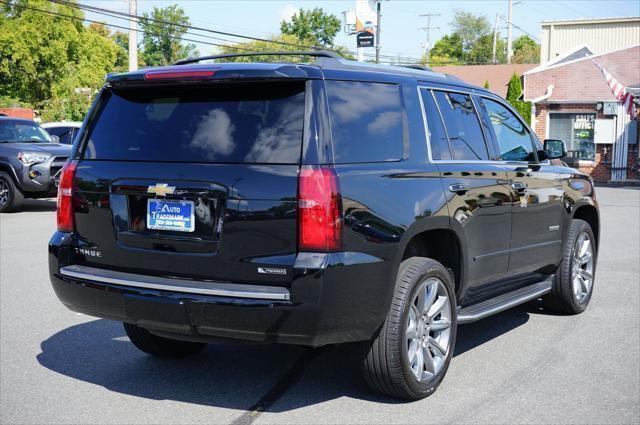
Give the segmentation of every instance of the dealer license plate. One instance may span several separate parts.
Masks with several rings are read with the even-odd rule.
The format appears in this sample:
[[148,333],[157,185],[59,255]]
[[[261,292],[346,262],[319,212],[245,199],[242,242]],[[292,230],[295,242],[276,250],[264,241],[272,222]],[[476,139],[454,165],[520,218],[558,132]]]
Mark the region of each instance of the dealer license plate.
[[174,231],[181,232],[193,232],[195,229],[194,212],[194,202],[185,200],[176,200],[148,199],[147,204],[147,228],[154,230]]

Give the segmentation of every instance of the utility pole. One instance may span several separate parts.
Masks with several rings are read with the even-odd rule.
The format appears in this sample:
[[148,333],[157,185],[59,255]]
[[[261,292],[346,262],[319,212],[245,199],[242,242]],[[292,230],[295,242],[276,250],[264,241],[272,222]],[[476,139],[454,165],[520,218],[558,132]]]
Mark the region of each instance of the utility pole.
[[427,19],[427,23],[426,27],[423,27],[419,29],[422,30],[426,31],[427,36],[426,45],[426,64],[428,65],[430,61],[430,53],[431,49],[430,38],[430,30],[433,29],[439,29],[439,27],[431,27],[430,22],[432,17],[440,16],[440,14],[431,13],[428,13],[419,15],[421,17],[426,17]]
[[507,32],[507,63],[510,64],[511,62],[513,52],[512,51],[512,25],[511,27],[512,19],[512,0],[508,0],[508,9]]
[[376,47],[375,45],[376,52],[375,59],[377,64],[381,63],[380,62],[380,52],[381,46],[380,42],[381,34],[381,0],[377,0],[376,3],[377,18],[376,29]]
[[492,63],[495,64],[497,63],[496,51],[497,47],[498,27],[499,19],[499,14],[496,14],[495,22],[494,27],[493,41],[492,56]]
[[[137,22],[134,17],[130,17],[129,26],[129,43],[128,47],[129,53],[129,71],[137,70],[138,66],[137,49]],[[129,0],[129,15],[137,15],[137,0]]]

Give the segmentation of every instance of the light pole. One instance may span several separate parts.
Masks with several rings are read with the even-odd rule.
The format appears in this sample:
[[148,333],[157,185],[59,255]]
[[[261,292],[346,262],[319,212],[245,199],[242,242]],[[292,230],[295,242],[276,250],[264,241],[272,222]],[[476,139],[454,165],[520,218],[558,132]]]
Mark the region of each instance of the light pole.
[[512,9],[513,5],[521,4],[521,0],[514,3],[513,4],[513,0],[508,0],[508,7],[507,30],[507,63],[510,64],[512,59],[513,54],[512,43]]
[[376,51],[375,60],[378,65],[380,61],[380,51],[381,47],[380,43],[381,33],[381,0],[376,0],[376,12],[377,16],[376,31],[376,45],[375,47]]
[[508,11],[507,34],[507,63],[509,64],[511,63],[512,53],[512,30],[511,26],[512,18],[512,0],[508,0]]
[[128,47],[129,55],[129,71],[133,71],[137,70],[138,66],[137,51],[137,20],[132,16],[137,15],[137,0],[129,0],[129,13],[130,17],[129,26],[129,43]]

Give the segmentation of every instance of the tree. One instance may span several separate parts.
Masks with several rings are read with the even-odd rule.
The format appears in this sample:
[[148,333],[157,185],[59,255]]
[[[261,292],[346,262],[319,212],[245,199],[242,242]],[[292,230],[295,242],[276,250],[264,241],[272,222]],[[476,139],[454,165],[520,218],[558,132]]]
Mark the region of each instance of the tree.
[[[456,11],[451,25],[454,30],[450,35],[446,35],[436,42],[431,51],[431,65],[446,64],[481,63],[491,63],[493,55],[493,33],[486,17],[463,11]],[[499,63],[504,63],[506,59],[504,40],[497,38],[496,58]]]
[[40,108],[45,117],[80,120],[88,108],[95,92],[103,85],[106,74],[117,69],[119,47],[110,36],[110,32],[104,24],[93,24],[86,27],[82,25],[83,13],[78,9],[42,0],[18,0],[0,7],[0,99],[9,99],[4,103],[13,103]]
[[491,26],[485,15],[477,15],[467,11],[457,10],[454,13],[454,18],[451,24],[453,29],[453,33],[458,35],[462,41],[462,50],[464,54],[470,51],[475,43],[482,37],[491,34]]
[[79,89],[94,91],[100,87],[104,82],[106,74],[114,71],[118,56],[119,47],[108,36],[104,36],[103,28],[88,27],[80,33],[75,57],[62,68],[58,70],[63,76],[60,80],[52,84],[51,89],[53,97],[63,97]]
[[143,34],[142,41],[144,62],[148,65],[155,66],[172,64],[179,59],[192,56],[197,52],[195,45],[182,43],[181,39],[190,24],[189,19],[182,8],[176,5],[172,5],[162,8],[154,7],[151,13],[144,13],[140,23]]
[[63,97],[57,97],[43,102],[40,112],[40,117],[44,122],[65,121],[82,121],[86,113],[90,107],[94,97],[95,93],[83,91],[69,93]]
[[484,88],[488,90],[490,89],[490,85],[488,80],[485,80],[484,84],[483,85]]
[[514,54],[512,60],[513,63],[538,63],[540,60],[540,45],[534,41],[531,37],[525,35],[520,37],[514,41],[513,46]]
[[526,122],[530,124],[531,114],[531,103],[521,100],[522,94],[522,84],[521,79],[518,75],[514,73],[511,78],[509,82],[507,92],[506,99],[519,113]]
[[[296,36],[283,34],[276,36],[272,36],[270,41],[252,41],[230,45],[221,48],[221,53],[226,54],[230,54],[248,52],[266,52],[271,51],[292,52],[301,51],[300,46],[296,43],[300,42]],[[284,55],[266,55],[262,56],[241,56],[227,59],[227,61],[234,62],[291,62],[293,57]],[[342,56],[348,59],[353,59],[353,57],[345,47],[341,46],[333,46],[333,49]],[[312,62],[313,58],[306,56],[294,59],[304,62]]]
[[[110,37],[113,41],[119,48],[117,51],[117,57],[114,72],[124,72],[128,70],[128,48],[129,44],[128,39],[129,39],[128,34],[119,31],[115,31]],[[145,66],[142,60],[142,55],[138,54],[138,63],[139,67]]]
[[341,22],[339,18],[331,14],[325,13],[322,8],[316,8],[306,11],[301,8],[297,13],[293,15],[290,22],[282,21],[280,27],[282,34],[295,36],[299,42],[310,42],[315,46],[333,46],[334,39],[340,30],[341,26]]
[[[230,54],[248,52],[261,52],[276,51],[289,52],[298,51],[301,49],[296,45],[299,41],[294,35],[281,35],[271,37],[272,42],[266,41],[250,41],[226,46],[220,49],[222,54]],[[285,56],[266,56],[241,56],[227,59],[227,61],[236,62],[254,62],[258,61],[267,62],[280,62],[291,61],[291,57]]]
[[[466,60],[467,62],[483,64],[484,63],[492,63],[493,49],[493,34],[487,34],[478,38],[469,51],[466,56]],[[506,44],[504,40],[498,37],[496,41],[496,59],[498,63],[506,63]]]
[[444,35],[441,39],[436,42],[430,52],[431,60],[431,64],[450,64],[461,63],[463,60],[463,50],[462,48],[463,44],[462,39],[459,34],[454,33],[450,35]]
[[19,99],[33,105],[52,96],[52,87],[66,76],[62,71],[68,63],[77,61],[81,34],[84,30],[81,22],[55,15],[40,12],[24,7],[28,6],[58,14],[63,14],[80,18],[82,14],[80,10],[41,0],[28,0],[3,5],[2,10],[2,19],[0,25],[0,95]]

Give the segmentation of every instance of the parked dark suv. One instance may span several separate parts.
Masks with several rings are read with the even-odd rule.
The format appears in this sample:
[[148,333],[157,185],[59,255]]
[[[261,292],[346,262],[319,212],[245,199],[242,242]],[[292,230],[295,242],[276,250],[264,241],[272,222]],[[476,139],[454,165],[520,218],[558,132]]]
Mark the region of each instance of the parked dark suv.
[[430,395],[443,379],[454,350],[456,327],[539,297],[554,311],[571,314],[583,312],[591,299],[599,234],[599,217],[591,178],[552,160],[566,152],[561,141],[548,141],[546,149],[514,110],[499,96],[450,76],[423,69],[379,66],[347,61],[328,53],[314,51],[315,63],[222,63],[223,56],[187,60],[172,66],[110,76],[87,118],[62,175],[59,192],[58,229],[49,244],[51,281],[59,300],[76,312],[122,321],[130,340],[142,351],[157,356],[178,357],[199,352],[207,342],[222,338],[319,346],[354,341],[366,341],[363,369],[367,382],[380,393],[415,400]]
[[57,176],[71,152],[71,147],[67,145],[62,145],[57,142],[57,138],[52,137],[37,123],[31,120],[0,116],[0,213],[19,210],[24,198],[39,198],[55,196],[57,189],[55,184]]

